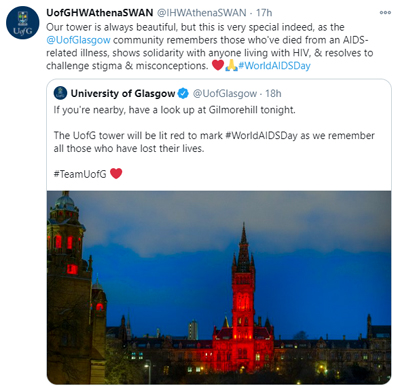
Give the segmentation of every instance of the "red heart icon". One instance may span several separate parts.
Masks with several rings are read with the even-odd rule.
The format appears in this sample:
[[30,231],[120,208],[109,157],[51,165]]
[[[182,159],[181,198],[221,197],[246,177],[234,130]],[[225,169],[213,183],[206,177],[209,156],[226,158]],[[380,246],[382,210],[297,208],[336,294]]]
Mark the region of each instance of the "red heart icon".
[[110,175],[111,174],[113,178],[118,179],[122,174],[122,169],[118,168],[116,169],[112,168],[110,171]]
[[216,60],[212,61],[212,63],[213,66],[217,71],[221,69],[224,65],[224,61],[222,60]]

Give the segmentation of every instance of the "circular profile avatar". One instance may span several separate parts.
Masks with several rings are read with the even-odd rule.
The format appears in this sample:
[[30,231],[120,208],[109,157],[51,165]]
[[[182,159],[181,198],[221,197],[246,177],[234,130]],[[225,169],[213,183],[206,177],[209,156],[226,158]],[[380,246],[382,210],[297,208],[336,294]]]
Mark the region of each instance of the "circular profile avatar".
[[54,95],[56,99],[61,100],[65,99],[67,95],[67,91],[65,87],[61,86],[57,86],[54,91]]
[[10,11],[7,17],[6,22],[7,30],[14,38],[19,39],[29,39],[35,35],[39,28],[39,18],[36,12],[32,8],[24,6],[20,6],[22,7],[17,7]]

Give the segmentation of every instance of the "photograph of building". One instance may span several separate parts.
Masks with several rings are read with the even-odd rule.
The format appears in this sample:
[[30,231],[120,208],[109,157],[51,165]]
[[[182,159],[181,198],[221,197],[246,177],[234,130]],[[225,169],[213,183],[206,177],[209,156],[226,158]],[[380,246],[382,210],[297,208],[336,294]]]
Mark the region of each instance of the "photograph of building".
[[[204,193],[74,193],[90,210],[81,214],[87,216],[93,233],[80,222],[80,213],[67,190],[61,193],[49,193],[50,212],[47,226],[48,280],[48,379],[54,383],[386,383],[391,377],[390,193]],[[229,215],[236,206],[238,216],[246,214],[258,229],[252,228],[256,243],[249,239],[249,222],[232,225]],[[229,257],[231,229],[238,246]],[[84,260],[83,233],[92,253]],[[275,254],[257,250],[257,245],[275,248]],[[227,247],[213,244],[214,240],[228,242]],[[280,234],[266,240],[276,230]],[[241,210],[240,203],[245,200],[247,205]],[[181,252],[175,248],[180,245],[185,248]],[[271,216],[264,222],[263,214]],[[205,246],[214,246],[209,252]]]

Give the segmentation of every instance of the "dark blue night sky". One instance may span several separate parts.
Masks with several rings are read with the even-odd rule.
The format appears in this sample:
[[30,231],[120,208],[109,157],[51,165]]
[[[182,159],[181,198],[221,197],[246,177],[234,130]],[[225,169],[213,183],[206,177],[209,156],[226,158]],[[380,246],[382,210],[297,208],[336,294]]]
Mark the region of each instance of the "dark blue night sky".
[[[71,197],[80,210],[80,220],[87,228],[84,240],[84,259],[93,256],[94,279],[97,273],[108,298],[108,326],[119,325],[122,314],[130,314],[133,335],[155,334],[158,327],[164,335],[186,336],[188,323],[194,318],[199,322],[199,338],[211,339],[214,325],[221,326],[225,315],[231,319],[231,268],[233,252],[237,253],[243,220],[246,224],[247,237],[256,263],[256,287],[255,300],[256,318],[261,315],[263,324],[267,315],[275,328],[275,337],[289,338],[302,329],[312,338],[325,337],[327,333],[330,339],[356,338],[361,334],[366,337],[367,315],[371,313],[373,325],[391,325],[391,215],[390,192],[70,192]],[[53,206],[61,192],[49,192],[48,207]]]

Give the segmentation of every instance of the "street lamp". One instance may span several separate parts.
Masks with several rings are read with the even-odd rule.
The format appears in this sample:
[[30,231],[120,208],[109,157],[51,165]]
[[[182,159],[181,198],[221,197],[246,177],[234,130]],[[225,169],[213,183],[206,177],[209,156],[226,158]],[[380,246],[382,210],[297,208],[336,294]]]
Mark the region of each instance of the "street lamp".
[[147,359],[146,358],[146,363],[144,367],[147,368],[149,368],[149,383],[147,384],[151,385],[151,360]]

